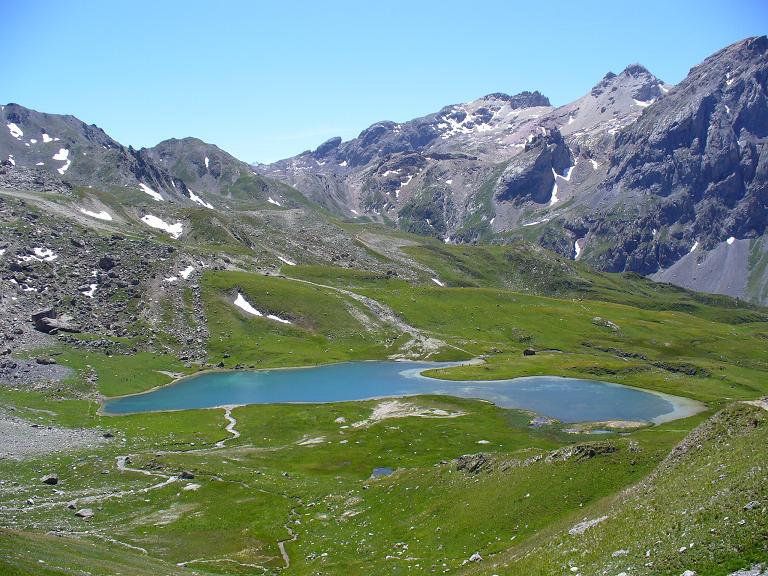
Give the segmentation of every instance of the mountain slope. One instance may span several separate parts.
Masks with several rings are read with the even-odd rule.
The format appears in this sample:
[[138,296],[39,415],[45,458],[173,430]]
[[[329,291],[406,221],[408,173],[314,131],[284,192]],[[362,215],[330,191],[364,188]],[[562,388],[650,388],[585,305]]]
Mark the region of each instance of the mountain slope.
[[[333,138],[315,150],[256,170],[293,185],[310,198],[346,217],[374,219],[450,242],[532,240],[567,257],[584,260],[604,270],[636,272],[681,285],[768,303],[768,243],[764,238],[768,202],[766,158],[768,39],[749,38],[722,50],[694,68],[678,87],[666,85],[637,63],[618,74],[609,73],[584,97],[555,109],[537,92],[512,97],[495,94],[405,123],[379,122],[348,143]],[[728,278],[713,278],[712,272],[728,269]]]
[[0,159],[5,160],[6,168],[3,183],[10,186],[30,172],[40,174],[42,178],[57,178],[76,186],[89,186],[101,189],[115,188],[130,188],[142,191],[156,199],[174,201],[182,201],[189,196],[184,183],[152,160],[146,152],[124,147],[95,125],[87,125],[73,116],[41,113],[16,104],[7,104],[0,109]]
[[195,138],[189,138],[164,140],[152,148],[140,150],[145,154],[167,170],[176,178],[184,182],[192,192],[193,197],[205,196],[209,202],[203,201],[207,207],[217,202],[216,197],[228,200],[238,200],[281,205],[294,203],[295,195],[287,187],[265,178],[255,173],[248,164],[237,159],[218,147]]

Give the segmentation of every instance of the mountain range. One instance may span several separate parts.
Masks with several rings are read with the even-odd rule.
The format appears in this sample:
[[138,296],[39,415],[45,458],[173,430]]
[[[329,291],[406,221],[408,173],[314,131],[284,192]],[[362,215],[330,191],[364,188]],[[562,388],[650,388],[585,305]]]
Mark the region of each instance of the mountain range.
[[537,90],[512,96],[498,92],[406,122],[379,121],[348,142],[334,137],[313,150],[270,164],[248,165],[213,145],[194,138],[172,139],[141,151],[121,145],[99,128],[72,117],[41,113],[13,103],[2,107],[0,187],[55,192],[78,191],[84,205],[101,210],[104,192],[132,206],[128,218],[138,219],[161,209],[204,208],[222,214],[262,207],[301,208],[304,214],[318,212],[353,222],[373,222],[452,243],[505,244],[525,240],[607,272],[631,272],[697,290],[729,295],[760,303],[768,303],[768,140],[768,37],[754,37],[732,44],[693,68],[679,85],[668,85],[637,63],[616,74],[608,72],[585,96],[557,108]]

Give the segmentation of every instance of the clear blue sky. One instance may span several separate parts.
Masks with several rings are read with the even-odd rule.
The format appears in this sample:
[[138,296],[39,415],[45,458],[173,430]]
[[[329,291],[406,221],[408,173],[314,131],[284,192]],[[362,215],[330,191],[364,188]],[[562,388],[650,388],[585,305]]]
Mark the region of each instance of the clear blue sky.
[[347,140],[378,119],[402,121],[495,91],[541,90],[557,106],[583,95],[609,70],[619,72],[629,63],[640,62],[665,81],[676,83],[702,58],[739,39],[768,32],[768,3],[764,0],[702,0],[508,1],[331,0],[283,1],[117,0],[2,0],[0,102],[14,102],[46,112],[74,114],[87,123],[95,123],[125,145],[151,146],[168,137],[196,136],[219,146],[245,161],[271,161],[298,153],[338,134]]

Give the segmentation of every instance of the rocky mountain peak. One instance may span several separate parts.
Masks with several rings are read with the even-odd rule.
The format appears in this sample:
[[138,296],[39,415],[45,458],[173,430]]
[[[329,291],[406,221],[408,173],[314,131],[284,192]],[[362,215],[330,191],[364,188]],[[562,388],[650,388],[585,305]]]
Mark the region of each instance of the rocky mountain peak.
[[486,95],[481,99],[486,100],[495,100],[505,102],[509,104],[510,108],[515,109],[543,106],[551,106],[550,100],[538,91],[524,91],[512,96],[499,92]]
[[634,63],[629,65],[623,70],[621,74],[636,77],[642,75],[651,75],[650,71],[642,65],[638,63]]
[[333,137],[317,147],[313,154],[316,157],[320,158],[326,156],[330,153],[338,148],[342,142],[342,137]]
[[663,82],[654,75],[646,68],[640,64],[635,63],[628,66],[618,75],[610,71],[602,78],[600,82],[593,87],[590,93],[593,97],[597,98],[604,94],[615,92],[623,88],[629,88],[633,89],[633,97],[641,102],[649,101],[659,96],[663,92],[659,85],[663,86]]

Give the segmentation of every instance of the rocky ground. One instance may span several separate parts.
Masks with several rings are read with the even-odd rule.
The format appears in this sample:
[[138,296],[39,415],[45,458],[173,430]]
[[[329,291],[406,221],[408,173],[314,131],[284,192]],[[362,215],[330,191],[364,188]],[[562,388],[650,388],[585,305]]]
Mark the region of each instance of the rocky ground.
[[54,452],[89,449],[95,448],[108,440],[104,435],[109,433],[91,429],[68,429],[37,424],[11,414],[0,412],[0,436],[3,440],[0,444],[0,459],[10,459],[15,460],[42,455]]

